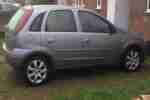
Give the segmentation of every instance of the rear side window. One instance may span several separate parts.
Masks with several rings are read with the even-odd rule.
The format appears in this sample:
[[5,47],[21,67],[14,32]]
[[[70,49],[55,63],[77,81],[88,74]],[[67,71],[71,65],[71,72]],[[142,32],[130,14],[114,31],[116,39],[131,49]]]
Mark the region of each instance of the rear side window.
[[46,27],[46,31],[51,32],[76,32],[76,26],[73,14],[73,12],[69,10],[57,10],[55,11],[51,11],[48,16]]
[[16,13],[11,19],[8,24],[8,26],[9,30],[16,31],[17,32],[21,30],[24,26],[32,14],[32,9],[28,7],[23,7],[25,8],[22,8],[16,12]]
[[42,13],[38,15],[33,21],[31,25],[29,30],[35,32],[40,32],[41,30],[41,28],[43,20],[45,13]]

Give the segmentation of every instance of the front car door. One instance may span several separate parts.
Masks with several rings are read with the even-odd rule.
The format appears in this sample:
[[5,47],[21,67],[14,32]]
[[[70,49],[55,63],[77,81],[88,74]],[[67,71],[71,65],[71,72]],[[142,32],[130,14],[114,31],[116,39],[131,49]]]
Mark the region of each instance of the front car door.
[[121,35],[116,33],[112,33],[112,30],[109,23],[103,18],[92,12],[88,11],[78,11],[78,16],[80,23],[80,24],[82,28],[82,32],[87,40],[88,40],[88,48],[89,49],[84,51],[87,52],[88,50],[88,55],[87,56],[92,64],[110,64],[114,62],[113,60],[116,58],[113,58],[117,56],[115,55],[118,54],[118,51],[121,46]]

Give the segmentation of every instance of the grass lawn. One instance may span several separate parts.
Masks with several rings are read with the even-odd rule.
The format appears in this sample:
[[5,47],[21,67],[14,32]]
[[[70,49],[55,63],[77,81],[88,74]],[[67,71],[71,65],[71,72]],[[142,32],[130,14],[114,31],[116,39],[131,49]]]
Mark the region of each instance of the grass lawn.
[[50,82],[49,83],[39,87],[30,87],[25,84],[20,80],[17,77],[13,71],[10,66],[8,66],[4,60],[3,53],[1,49],[0,52],[0,100],[34,100],[32,99],[39,100],[131,100],[131,98],[137,95],[144,94],[150,94],[150,67],[146,64],[150,64],[150,58],[147,57],[145,61],[146,66],[137,72],[133,73],[128,73],[123,71],[123,70],[116,68],[102,68],[89,70],[69,71],[60,71],[58,72],[59,74],[54,81]]

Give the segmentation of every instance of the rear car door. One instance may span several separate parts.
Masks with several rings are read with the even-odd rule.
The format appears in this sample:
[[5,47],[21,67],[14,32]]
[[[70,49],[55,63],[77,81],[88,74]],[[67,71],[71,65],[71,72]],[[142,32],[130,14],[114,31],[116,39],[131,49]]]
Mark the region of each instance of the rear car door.
[[116,54],[119,49],[121,42],[120,43],[121,38],[120,34],[111,33],[113,32],[113,31],[110,26],[111,26],[105,19],[92,12],[88,11],[80,11],[78,12],[81,28],[82,26],[82,31],[84,35],[84,39],[88,41],[87,44],[87,48],[89,49],[85,49],[85,52],[88,52],[88,55],[86,55],[89,59],[91,62],[91,64],[106,64],[112,63],[114,58]]
[[78,66],[82,64],[82,62],[80,62],[82,56],[80,52],[81,48],[80,39],[80,34],[78,34],[77,24],[76,23],[75,16],[72,10],[53,10],[49,12],[48,15],[46,22],[45,32],[43,33],[42,34],[42,45],[46,46],[51,52],[51,50],[55,52],[53,54],[57,63],[56,64],[57,67],[61,68],[65,67],[69,67]]

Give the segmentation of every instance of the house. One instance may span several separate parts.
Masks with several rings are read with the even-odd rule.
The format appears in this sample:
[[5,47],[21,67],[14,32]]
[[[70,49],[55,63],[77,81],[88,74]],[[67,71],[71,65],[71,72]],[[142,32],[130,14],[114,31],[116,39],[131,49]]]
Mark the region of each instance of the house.
[[150,23],[150,16],[149,18],[150,12],[150,0],[59,0],[57,1],[62,1],[58,4],[71,5],[77,7],[82,7],[91,9],[98,12],[99,13],[103,16],[104,16],[109,20],[115,25],[120,28],[125,29],[123,30],[128,30],[131,32],[140,32],[144,33],[145,42],[146,41],[150,41],[150,27],[149,29]]
[[91,9],[99,13],[101,13],[102,16],[107,16],[107,0],[58,0],[58,4],[69,5],[70,6],[79,7]]
[[146,40],[150,41],[150,0],[147,0],[145,3],[144,10],[145,8],[144,17],[144,28],[145,38]]

